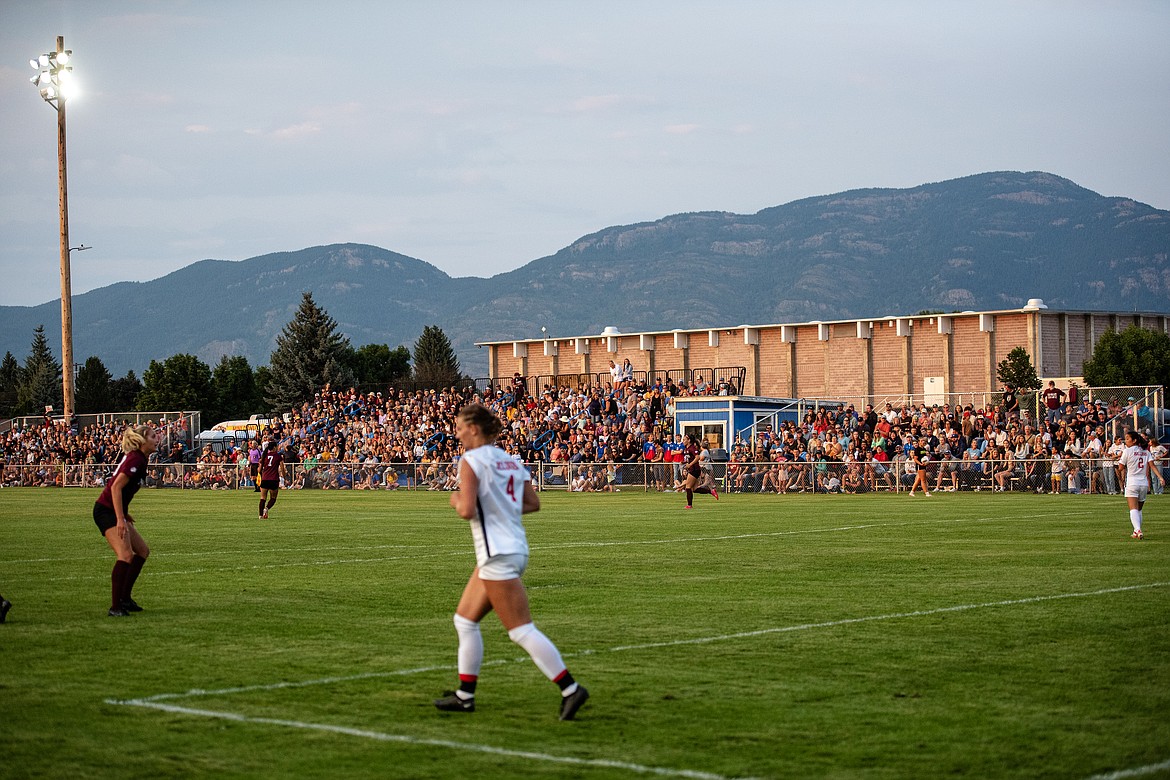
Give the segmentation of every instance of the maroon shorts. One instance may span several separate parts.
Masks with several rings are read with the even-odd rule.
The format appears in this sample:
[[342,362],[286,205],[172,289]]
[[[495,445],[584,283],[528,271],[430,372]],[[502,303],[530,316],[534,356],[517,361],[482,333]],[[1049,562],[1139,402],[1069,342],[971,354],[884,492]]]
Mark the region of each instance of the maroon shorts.
[[116,526],[117,522],[115,511],[111,508],[107,507],[99,502],[95,502],[93,512],[94,521],[103,537],[108,530]]

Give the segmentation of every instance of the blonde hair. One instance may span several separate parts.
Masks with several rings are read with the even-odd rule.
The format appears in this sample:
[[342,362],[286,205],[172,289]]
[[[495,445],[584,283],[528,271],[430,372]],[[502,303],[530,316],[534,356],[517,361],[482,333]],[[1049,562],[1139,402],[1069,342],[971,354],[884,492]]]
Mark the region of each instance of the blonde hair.
[[128,426],[125,430],[123,434],[121,446],[124,453],[128,453],[135,450],[140,449],[152,427],[148,425],[139,425],[137,426]]

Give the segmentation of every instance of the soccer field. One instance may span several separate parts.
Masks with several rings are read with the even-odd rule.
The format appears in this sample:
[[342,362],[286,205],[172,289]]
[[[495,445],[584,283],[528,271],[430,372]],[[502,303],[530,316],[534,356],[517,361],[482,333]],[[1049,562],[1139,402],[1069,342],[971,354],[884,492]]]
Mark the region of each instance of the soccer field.
[[986,494],[827,496],[698,496],[691,512],[672,494],[542,495],[544,510],[527,518],[532,557],[526,579],[537,625],[554,641],[592,697],[573,723],[557,721],[558,693],[491,615],[484,623],[485,659],[474,714],[440,714],[430,702],[456,682],[453,610],[474,560],[467,524],[454,515],[443,493],[282,493],[269,521],[257,520],[254,492],[141,491],[132,508],[153,553],[134,594],[146,611],[124,619],[106,618],[112,556],[90,519],[95,490],[0,490],[0,592],[16,604],[0,631],[0,776],[97,777],[121,776],[595,778],[637,777],[1062,778],[1170,776],[1170,522],[1161,496],[1146,504],[1146,541],[1132,541],[1123,498]]

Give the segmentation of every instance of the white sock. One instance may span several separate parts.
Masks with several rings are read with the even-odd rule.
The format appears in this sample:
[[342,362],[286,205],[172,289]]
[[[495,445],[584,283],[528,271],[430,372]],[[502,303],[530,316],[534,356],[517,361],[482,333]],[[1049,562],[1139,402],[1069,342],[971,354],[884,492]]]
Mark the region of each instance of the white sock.
[[1138,509],[1130,509],[1130,516],[1131,524],[1135,531],[1140,531],[1142,523],[1142,510]]
[[508,631],[509,638],[528,652],[530,656],[539,669],[549,680],[553,680],[565,671],[566,667],[555,645],[532,623],[528,623]]
[[459,643],[457,659],[457,670],[460,675],[469,675],[478,676],[482,664],[484,649],[482,637],[478,623],[456,614],[454,618],[455,627],[459,637]]

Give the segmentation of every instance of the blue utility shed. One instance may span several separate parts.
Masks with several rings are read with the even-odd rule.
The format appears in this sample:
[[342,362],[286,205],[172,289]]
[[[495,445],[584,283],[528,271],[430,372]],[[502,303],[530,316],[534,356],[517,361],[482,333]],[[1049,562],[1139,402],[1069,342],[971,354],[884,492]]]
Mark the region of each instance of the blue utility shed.
[[674,433],[681,435],[695,434],[711,448],[729,450],[738,434],[746,441],[750,441],[758,425],[770,425],[774,431],[780,421],[798,421],[807,409],[822,407],[837,408],[838,401],[742,396],[689,396],[675,399]]

